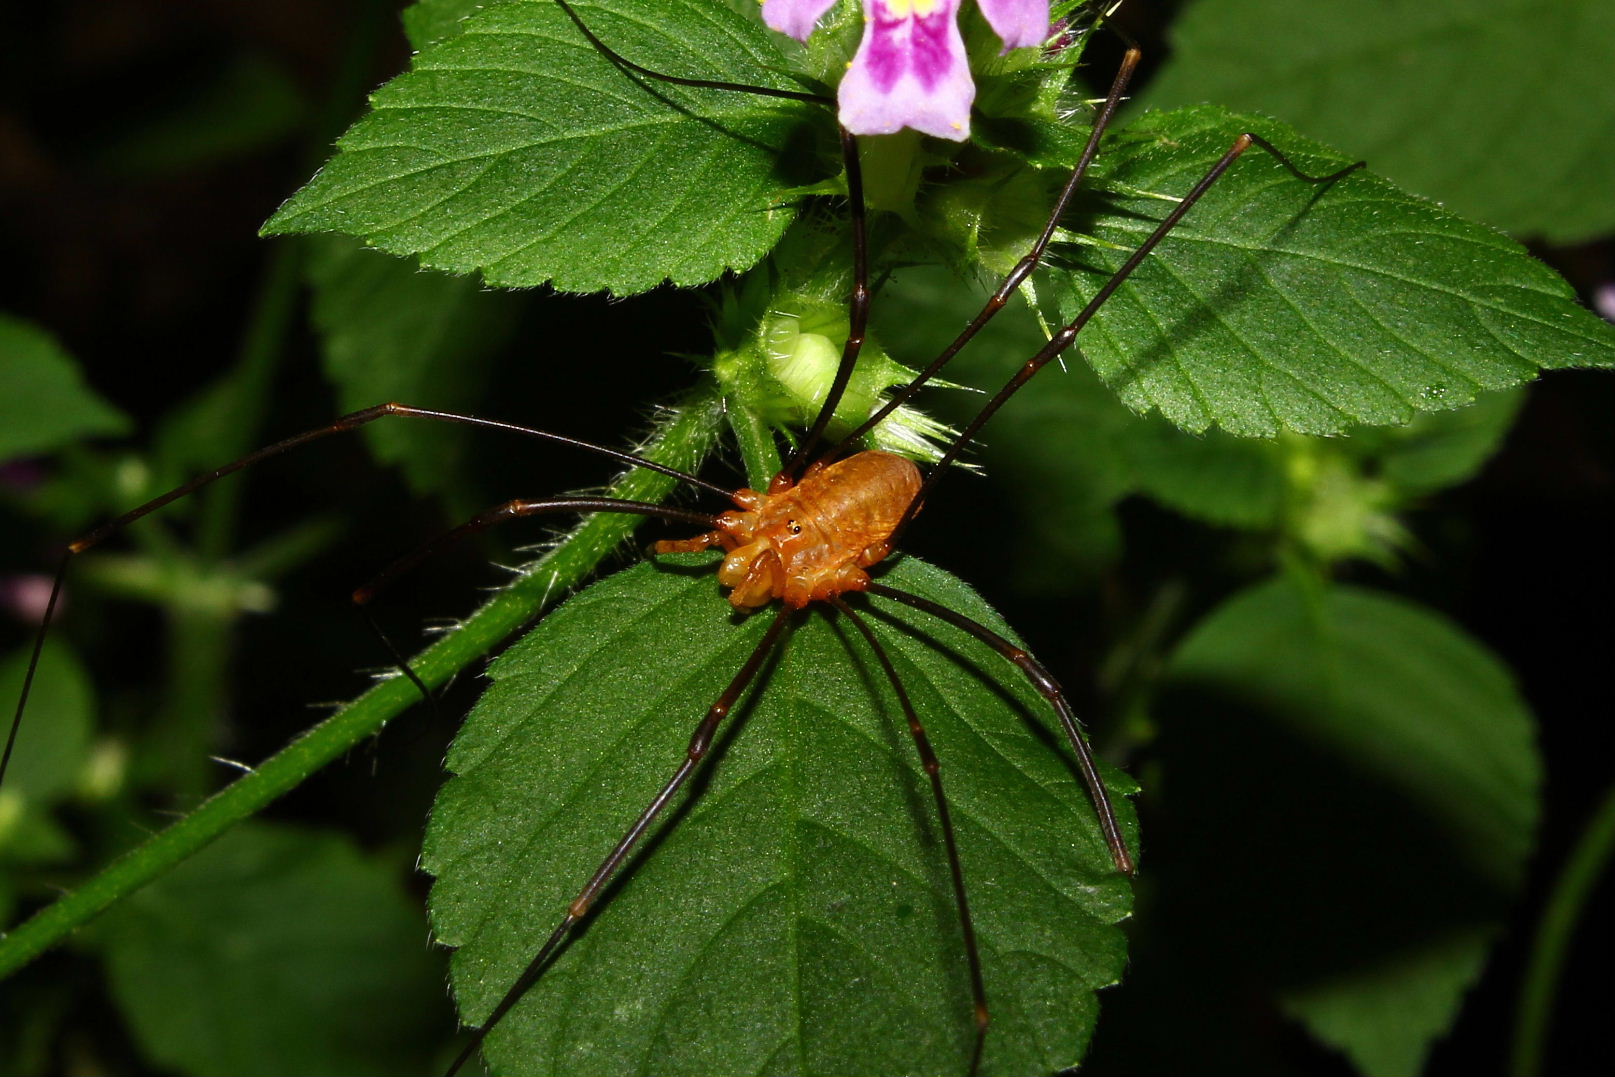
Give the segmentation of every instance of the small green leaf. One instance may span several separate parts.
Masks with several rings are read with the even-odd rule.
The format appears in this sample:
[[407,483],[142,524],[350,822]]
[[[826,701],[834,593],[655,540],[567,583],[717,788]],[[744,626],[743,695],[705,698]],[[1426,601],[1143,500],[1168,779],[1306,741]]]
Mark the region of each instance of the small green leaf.
[[[42,652],[31,690],[28,711],[19,733],[0,797],[0,824],[4,824],[4,797],[22,797],[31,802],[49,804],[60,798],[71,789],[87,759],[95,715],[94,691],[88,674],[64,641],[56,640]],[[20,697],[31,648],[12,652],[0,666],[0,698],[15,703]],[[5,836],[0,825],[0,840]]]
[[[1197,935],[1222,993],[1264,990],[1368,1074],[1418,1073],[1430,1044],[1450,1026],[1521,883],[1534,842],[1541,771],[1530,715],[1502,663],[1449,622],[1409,602],[1357,588],[1329,587],[1314,594],[1277,581],[1236,596],[1199,626],[1171,659],[1167,692],[1157,708],[1168,789],[1183,830],[1161,863],[1180,875],[1159,880],[1184,933]],[[1226,761],[1212,773],[1206,759]]]
[[[1522,384],[1542,369],[1615,365],[1615,330],[1578,305],[1568,285],[1507,238],[1359,171],[1324,187],[1303,183],[1254,147],[1213,187],[1078,338],[1077,347],[1131,408],[1158,411],[1175,424],[1196,434],[1214,425],[1241,436],[1270,436],[1282,430],[1335,435],[1353,424],[1403,424],[1420,412],[1457,408],[1484,392]],[[1346,161],[1276,123],[1204,107],[1145,115],[1116,137],[1095,165],[1100,184],[1182,196],[1246,129],[1268,137],[1314,175],[1338,168]],[[1061,315],[1070,319],[1125,256],[1114,248],[1088,245],[1057,250],[1056,258],[1082,263],[1084,273],[1055,268],[1048,274]],[[1124,252],[1136,248],[1171,204],[1158,198],[1110,196],[1120,214],[1067,222]]]
[[[558,290],[639,293],[664,281],[695,285],[756,263],[780,237],[795,213],[782,204],[802,177],[787,177],[780,156],[804,123],[823,122],[826,110],[746,93],[690,89],[629,75],[597,52],[553,2],[495,4],[460,22],[460,32],[418,53],[412,68],[373,95],[373,110],[339,141],[339,154],[265,225],[266,233],[340,231],[394,253],[419,255],[423,265],[456,273],[480,272],[490,284],[517,287],[552,283]],[[791,89],[776,42],[760,23],[696,0],[599,0],[574,5],[593,31],[625,56],[661,73]]]
[[418,1072],[430,1066],[430,1050],[443,1033],[437,1010],[440,972],[424,941],[419,912],[404,895],[396,871],[364,858],[345,838],[312,830],[256,823],[240,827],[124,902],[97,928],[108,958],[114,996],[144,1048],[161,1066],[186,1073],[299,1074]]
[[76,363],[50,334],[33,324],[10,315],[0,314],[0,462],[24,455],[46,453],[84,438],[122,434],[130,428],[129,420],[86,385]]
[[1173,24],[1171,56],[1143,99],[1156,107],[1213,100],[1237,109],[1269,113],[1362,157],[1397,183],[1510,232],[1568,245],[1615,229],[1615,205],[1607,183],[1615,168],[1615,10],[1603,0],[1487,0],[1424,0],[1412,4],[1393,0],[1220,0],[1189,5]]
[[123,129],[97,153],[97,165],[108,173],[125,178],[165,177],[266,151],[268,146],[294,135],[307,110],[291,74],[263,58],[249,55],[229,59],[180,99],[166,104],[156,115]]
[[[346,412],[392,400],[445,410],[461,410],[476,400],[486,378],[489,356],[508,337],[520,305],[518,298],[484,289],[475,279],[422,271],[412,261],[384,255],[346,239],[331,237],[315,244],[307,269],[314,293],[313,317],[320,334],[326,373],[338,385],[340,406]],[[464,451],[465,429],[447,424],[382,422],[365,428],[366,438],[379,459],[400,464],[417,492],[443,492],[452,486]]]
[[[486,1042],[496,1070],[525,1073],[961,1073],[973,1041],[968,976],[932,799],[903,719],[873,658],[852,627],[810,610],[748,700],[737,708],[697,783],[701,796],[676,804],[585,927]],[[492,666],[492,683],[451,750],[452,778],[435,805],[422,863],[437,877],[431,905],[438,938],[455,948],[453,984],[466,1020],[479,1024],[529,961],[586,879],[681,760],[696,723],[758,642],[774,611],[740,619],[721,596],[709,557],[640,565],[595,585],[562,606]],[[947,626],[876,599],[875,628],[897,664],[941,760],[982,950],[992,1020],[982,1073],[1051,1072],[1079,1062],[1097,1017],[1095,991],[1121,977],[1129,887],[1110,865],[1088,799],[1045,728],[1047,707],[1007,662]],[[1006,630],[975,594],[934,568],[904,558],[882,578]],[[1125,777],[1111,774],[1116,797],[1133,833]]]
[[1429,940],[1408,942],[1400,952],[1361,968],[1344,968],[1329,978],[1289,990],[1279,1002],[1284,1010],[1305,1024],[1319,1040],[1342,1051],[1365,1077],[1401,1077],[1422,1072],[1430,1047],[1453,1026],[1465,994],[1482,973],[1500,925],[1490,924],[1481,926],[1457,925],[1433,934]]
[[1158,419],[1134,424],[1122,434],[1122,450],[1143,492],[1171,509],[1214,525],[1259,530],[1276,527],[1283,509],[1285,496],[1284,448],[1276,442],[1235,438],[1214,430],[1198,436],[1183,432]]
[[1423,495],[1464,482],[1473,477],[1501,446],[1525,397],[1522,391],[1508,391],[1483,395],[1471,406],[1451,412],[1434,413],[1417,416],[1407,427],[1388,430],[1367,430],[1356,432],[1347,444],[1350,451],[1377,456],[1382,476],[1405,496]]
[[[1217,525],[1263,530],[1279,527],[1287,505],[1291,512],[1290,526],[1304,534],[1332,498],[1347,497],[1355,506],[1335,505],[1371,530],[1388,519],[1385,513],[1473,477],[1501,444],[1524,397],[1518,390],[1486,394],[1465,409],[1421,414],[1405,426],[1357,428],[1342,438],[1312,439],[1292,435],[1274,442],[1236,438],[1218,431],[1192,436],[1155,419],[1134,423],[1121,432],[1121,445],[1143,491],[1178,512]],[[1345,542],[1351,553],[1364,553],[1376,545],[1361,534]]]

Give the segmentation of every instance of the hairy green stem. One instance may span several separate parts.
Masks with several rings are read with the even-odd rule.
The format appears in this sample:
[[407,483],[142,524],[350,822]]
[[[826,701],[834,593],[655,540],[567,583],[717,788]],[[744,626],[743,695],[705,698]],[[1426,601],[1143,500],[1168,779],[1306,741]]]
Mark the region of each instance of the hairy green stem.
[[1587,904],[1615,856],[1615,786],[1611,787],[1574,846],[1552,889],[1535,933],[1530,961],[1521,985],[1509,1071],[1515,1077],[1538,1077],[1544,1070],[1546,1046],[1564,962],[1578,923]]
[[[236,823],[245,820],[368,737],[421,698],[407,679],[384,680],[165,830],[115,861],[77,890],[44,909],[0,941],[0,978],[18,969],[102,911],[189,857]],[[639,516],[601,515],[589,519],[452,632],[412,660],[412,667],[429,687],[441,686],[543,610],[551,601],[582,581],[641,522]],[[641,455],[682,470],[694,471],[717,444],[724,413],[715,388],[708,388],[668,413]],[[660,474],[634,469],[611,486],[610,496],[658,502],[667,496],[677,480]]]

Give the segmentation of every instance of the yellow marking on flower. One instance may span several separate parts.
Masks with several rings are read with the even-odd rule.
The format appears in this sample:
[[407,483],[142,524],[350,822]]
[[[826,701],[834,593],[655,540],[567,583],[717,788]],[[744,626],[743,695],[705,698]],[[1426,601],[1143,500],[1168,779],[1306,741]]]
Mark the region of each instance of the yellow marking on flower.
[[900,18],[907,18],[911,16],[926,17],[936,12],[943,0],[881,0],[882,4],[890,15]]

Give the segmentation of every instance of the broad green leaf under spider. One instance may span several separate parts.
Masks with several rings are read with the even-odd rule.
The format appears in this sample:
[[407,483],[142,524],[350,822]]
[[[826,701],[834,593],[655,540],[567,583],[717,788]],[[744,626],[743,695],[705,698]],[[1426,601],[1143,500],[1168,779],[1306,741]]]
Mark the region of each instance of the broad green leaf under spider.
[[[496,1070],[529,1073],[961,1073],[973,1035],[965,960],[931,796],[902,716],[872,656],[851,627],[813,610],[788,641],[708,761],[699,801],[684,798],[581,933],[485,1043]],[[422,863],[437,879],[430,904],[438,938],[455,948],[453,986],[467,1022],[479,1024],[530,959],[585,879],[680,760],[694,725],[759,640],[770,615],[739,618],[721,595],[709,557],[677,557],[640,565],[600,582],[564,604],[492,666],[493,683],[468,719],[447,763],[453,774],[434,810]],[[1085,794],[1041,700],[1011,665],[947,625],[875,602],[877,631],[896,661],[942,764],[978,930],[992,1015],[983,1073],[1051,1072],[1080,1062],[1098,1014],[1097,990],[1121,978],[1126,950],[1117,925],[1131,907],[1128,882],[1115,873]],[[962,583],[909,557],[881,577],[1007,632],[1001,621]],[[1107,777],[1131,842],[1137,840],[1122,774]]]

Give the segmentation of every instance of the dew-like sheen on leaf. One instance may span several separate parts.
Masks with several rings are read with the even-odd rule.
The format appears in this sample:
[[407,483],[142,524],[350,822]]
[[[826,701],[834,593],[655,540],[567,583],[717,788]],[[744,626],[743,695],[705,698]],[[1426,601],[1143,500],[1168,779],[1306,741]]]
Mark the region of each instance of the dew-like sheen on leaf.
[[[794,213],[784,202],[795,183],[781,173],[781,149],[823,109],[746,93],[690,89],[627,74],[593,48],[556,4],[545,2],[495,4],[462,21],[459,32],[417,53],[411,70],[374,93],[371,112],[341,137],[338,154],[266,224],[268,233],[340,231],[446,272],[479,273],[491,285],[519,287],[550,283],[564,291],[636,293],[665,281],[694,286],[753,264],[775,244]],[[756,21],[699,0],[581,0],[573,6],[594,32],[623,56],[661,73],[797,90],[777,70],[784,62],[775,39]]]
[[[1078,337],[1077,348],[1132,408],[1158,411],[1175,424],[1196,433],[1215,426],[1241,436],[1272,436],[1281,430],[1334,435],[1355,424],[1403,424],[1420,412],[1460,408],[1480,393],[1528,382],[1542,369],[1615,366],[1615,330],[1578,305],[1570,286],[1513,241],[1359,170],[1327,186],[1302,183],[1256,147],[1239,159]],[[1275,122],[1205,106],[1145,115],[1113,138],[1094,166],[1098,184],[1181,198],[1244,130],[1265,136],[1313,175],[1333,171],[1348,161]],[[1104,217],[1067,222],[1122,250],[1061,246],[1054,257],[1084,270],[1052,269],[1047,294],[1070,319],[1173,205],[1167,198],[1111,196]]]
[[[700,800],[677,805],[587,926],[486,1042],[495,1071],[531,1073],[962,1073],[972,1044],[969,981],[932,799],[901,712],[857,630],[809,611],[704,764]],[[453,982],[466,1021],[479,1024],[526,965],[592,871],[682,759],[692,730],[762,636],[773,610],[740,619],[722,598],[707,556],[642,564],[595,585],[563,605],[492,665],[492,682],[450,752],[451,779],[434,809],[422,862],[437,878],[430,903],[438,939],[456,948]],[[1054,1072],[1080,1061],[1097,1017],[1096,990],[1121,978],[1129,888],[1111,865],[1085,792],[1046,728],[1053,716],[1010,664],[952,628],[900,606],[875,622],[935,743],[955,820],[981,946],[992,1018],[982,1073]],[[910,558],[887,569],[882,578],[1005,630],[997,617],[962,583]],[[1134,842],[1126,778],[1112,772],[1113,794]]]

